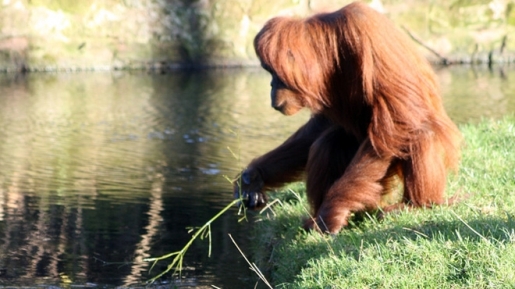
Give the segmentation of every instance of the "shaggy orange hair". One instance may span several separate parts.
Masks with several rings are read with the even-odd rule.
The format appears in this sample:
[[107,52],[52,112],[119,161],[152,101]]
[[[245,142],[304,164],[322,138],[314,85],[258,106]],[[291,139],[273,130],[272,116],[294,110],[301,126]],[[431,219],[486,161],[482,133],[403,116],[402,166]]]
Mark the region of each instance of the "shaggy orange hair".
[[332,13],[319,14],[305,19],[281,17],[271,19],[255,37],[254,46],[262,65],[272,76],[272,106],[289,116],[304,106],[312,111],[313,117],[282,145],[252,162],[242,174],[242,180],[235,184],[236,193],[247,198],[250,207],[263,205],[267,200],[263,191],[297,179],[306,171],[307,193],[315,219],[306,223],[307,228],[318,228],[334,233],[347,224],[347,219],[351,212],[376,209],[380,203],[381,196],[390,192],[395,179],[401,179],[404,186],[404,195],[400,204],[385,208],[389,210],[403,206],[424,207],[443,203],[447,171],[457,167],[459,158],[460,133],[443,108],[435,75],[428,61],[421,55],[408,37],[402,33],[384,16],[362,3],[356,2]]

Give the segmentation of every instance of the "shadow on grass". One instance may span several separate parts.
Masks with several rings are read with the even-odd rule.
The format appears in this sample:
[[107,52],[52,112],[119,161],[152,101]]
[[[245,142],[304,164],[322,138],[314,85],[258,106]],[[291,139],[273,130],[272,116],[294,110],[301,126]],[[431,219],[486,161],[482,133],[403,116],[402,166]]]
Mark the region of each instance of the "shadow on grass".
[[[322,260],[328,258],[350,258],[359,262],[363,255],[363,251],[386,250],[392,244],[402,247],[423,241],[428,248],[422,247],[423,253],[430,253],[450,245],[452,250],[466,250],[470,247],[477,247],[488,246],[501,247],[508,243],[515,241],[515,218],[509,214],[502,216],[469,216],[472,220],[464,221],[456,214],[445,209],[444,213],[437,211],[432,215],[408,212],[379,221],[374,218],[362,220],[354,218],[354,224],[343,230],[336,237],[320,237],[314,233],[304,233],[301,227],[301,216],[291,215],[281,215],[272,220],[265,220],[258,227],[257,231],[268,236],[260,236],[267,240],[264,248],[260,248],[260,254],[269,254],[257,256],[260,264],[274,282],[287,282],[311,261]],[[455,279],[468,278],[460,275],[466,270],[461,270],[449,278]],[[350,268],[339,268],[339,273],[346,275],[343,271],[354,269]],[[408,220],[412,217],[417,220]]]
[[[468,221],[461,220],[459,216],[455,215],[453,220],[447,220],[435,219],[416,224],[404,225],[406,226],[392,224],[393,227],[378,230],[371,228],[362,228],[364,221],[349,229],[336,237],[338,243],[348,243],[356,245],[367,244],[383,244],[394,241],[415,241],[420,239],[433,240],[440,242],[485,242],[495,245],[496,243],[513,242],[515,223],[513,216],[506,214],[505,218],[497,216],[480,216]],[[360,247],[343,247],[347,254],[358,257]]]

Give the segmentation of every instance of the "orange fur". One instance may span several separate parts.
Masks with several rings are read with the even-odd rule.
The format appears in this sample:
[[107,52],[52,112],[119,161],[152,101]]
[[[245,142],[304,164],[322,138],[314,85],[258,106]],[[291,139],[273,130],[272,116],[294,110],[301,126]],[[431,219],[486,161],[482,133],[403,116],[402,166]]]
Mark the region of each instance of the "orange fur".
[[[272,74],[272,101],[274,108],[289,116],[304,106],[313,112],[311,120],[279,147],[252,161],[243,173],[257,176],[247,183],[235,185],[235,190],[250,195],[300,179],[305,170],[308,196],[314,218],[306,223],[305,227],[335,233],[345,226],[350,213],[378,208],[382,195],[389,193],[394,179],[401,179],[404,186],[402,204],[415,207],[426,207],[443,203],[447,171],[458,166],[460,133],[443,108],[435,75],[427,60],[419,53],[407,36],[402,33],[384,16],[362,3],[355,2],[337,11],[302,19],[281,17],[270,20],[255,38],[254,45],[263,67]],[[263,184],[256,189],[257,181]]]

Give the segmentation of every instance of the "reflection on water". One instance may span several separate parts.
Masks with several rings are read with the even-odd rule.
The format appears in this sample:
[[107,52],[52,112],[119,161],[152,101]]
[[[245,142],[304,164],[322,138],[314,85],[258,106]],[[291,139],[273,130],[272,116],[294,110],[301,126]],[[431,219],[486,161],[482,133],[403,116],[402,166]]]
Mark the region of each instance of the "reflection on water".
[[[149,264],[141,261],[146,257],[157,256],[180,249],[190,237],[184,228],[202,225],[231,200],[231,185],[223,176],[233,176],[253,157],[277,145],[309,117],[307,111],[293,117],[284,117],[269,107],[269,76],[260,70],[217,70],[206,72],[185,72],[160,75],[121,73],[67,74],[38,74],[25,77],[0,74],[0,285],[36,285],[96,284],[119,286],[139,284],[165,267],[167,263],[160,264],[148,275]],[[452,118],[459,122],[475,121],[484,116],[495,117],[515,112],[515,70],[466,69],[460,66],[438,70],[446,107]],[[247,236],[251,225],[238,222],[234,212],[224,216],[213,224],[213,255],[208,259],[208,242],[196,242],[185,257],[184,284],[195,286],[215,285],[226,288],[248,287],[247,281],[256,280],[226,234],[231,233],[245,251],[249,251]],[[235,158],[228,148],[237,153]]]
[[[294,130],[300,119],[305,119],[307,114],[286,120],[269,108],[267,98],[268,78],[263,72],[229,70],[163,75],[128,74],[41,74],[24,77],[1,75],[0,96],[0,267],[4,272],[0,278],[0,284],[55,284],[67,279],[82,285],[87,282],[99,284],[128,285],[147,280],[149,264],[141,262],[145,257],[162,255],[180,249],[189,238],[185,227],[202,225],[231,200],[231,185],[222,175],[234,176],[244,163],[231,156],[228,146],[246,162],[254,155],[277,144],[285,133]],[[235,289],[251,274],[226,234],[231,233],[244,243],[248,225],[238,223],[235,214],[228,214],[213,224],[213,257],[208,259],[208,243],[197,242],[187,255],[185,277],[195,285],[212,284]],[[154,274],[163,269],[165,264],[154,269]]]
[[450,66],[452,67],[437,70],[444,99],[444,104],[449,114],[457,123],[476,122],[483,118],[497,118],[507,114],[515,114],[515,67],[493,67],[491,70],[486,67],[472,67]]

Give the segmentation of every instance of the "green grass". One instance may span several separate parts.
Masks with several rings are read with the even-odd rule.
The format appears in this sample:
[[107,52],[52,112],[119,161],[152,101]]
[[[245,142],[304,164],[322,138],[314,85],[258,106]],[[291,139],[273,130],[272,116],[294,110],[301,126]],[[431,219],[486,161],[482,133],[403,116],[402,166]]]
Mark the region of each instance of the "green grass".
[[390,215],[380,221],[372,217],[353,223],[334,237],[303,231],[301,222],[307,215],[303,184],[296,184],[277,194],[278,204],[258,217],[254,239],[254,259],[263,271],[269,272],[269,279],[276,288],[515,288],[515,118],[508,117],[502,120],[485,120],[477,124],[463,125],[461,130],[465,138],[459,174],[450,178],[447,190],[448,196],[469,193],[470,197],[454,206],[401,212]]

